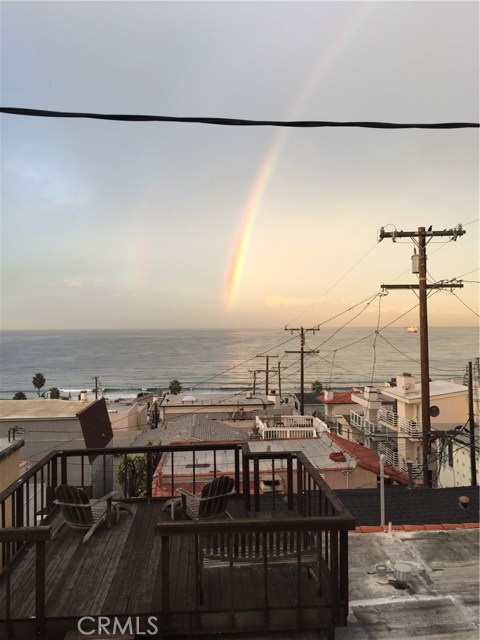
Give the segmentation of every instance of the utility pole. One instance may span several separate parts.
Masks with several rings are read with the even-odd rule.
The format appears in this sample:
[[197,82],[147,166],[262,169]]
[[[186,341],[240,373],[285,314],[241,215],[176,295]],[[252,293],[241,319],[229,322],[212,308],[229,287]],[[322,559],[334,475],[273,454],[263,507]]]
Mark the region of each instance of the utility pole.
[[269,369],[269,359],[272,358],[278,358],[277,354],[273,356],[265,355],[258,355],[255,357],[260,357],[258,358],[264,357],[266,360],[266,368],[263,370],[257,370],[260,372],[264,371],[266,375],[265,384],[265,390],[267,396],[269,392],[269,373],[274,373],[277,371],[274,369]]
[[94,377],[95,383],[95,388],[94,386],[95,395],[95,399],[98,399],[98,392],[100,387],[99,384],[99,377],[97,376]]
[[293,353],[300,354],[300,382],[301,404],[300,411],[301,409],[301,415],[304,415],[305,398],[304,391],[304,355],[319,354],[318,350],[311,350],[305,351],[304,347],[305,345],[305,333],[310,332],[315,333],[317,329],[313,328],[309,329],[306,329],[302,327],[298,328],[291,328],[285,327],[285,330],[289,330],[293,335],[293,332],[300,332],[300,351],[287,351],[284,353]]
[[249,370],[249,373],[253,373],[253,394],[257,393],[256,392],[256,374],[260,372],[263,372],[263,370],[259,369],[255,370]]
[[471,486],[477,486],[475,448],[475,423],[474,414],[473,391],[473,381],[472,362],[468,362],[468,398],[469,420],[469,432],[470,455],[471,477]]
[[401,231],[385,232],[384,228],[380,228],[379,240],[390,237],[395,242],[397,238],[407,237],[412,239],[418,238],[418,247],[419,251],[417,272],[419,281],[418,285],[388,285],[382,284],[382,289],[405,289],[418,290],[419,306],[420,341],[421,380],[422,447],[423,484],[427,487],[432,487],[432,474],[428,467],[430,459],[431,449],[430,435],[431,431],[430,410],[428,331],[427,300],[427,289],[445,289],[462,288],[463,284],[459,282],[426,284],[427,270],[427,255],[426,250],[427,238],[440,237],[452,237],[456,242],[456,238],[465,234],[461,224],[454,229],[433,232],[431,227],[427,230],[423,227],[419,227],[417,231]]
[[280,403],[282,394],[281,389],[281,364],[279,360],[278,365],[278,381],[279,393]]

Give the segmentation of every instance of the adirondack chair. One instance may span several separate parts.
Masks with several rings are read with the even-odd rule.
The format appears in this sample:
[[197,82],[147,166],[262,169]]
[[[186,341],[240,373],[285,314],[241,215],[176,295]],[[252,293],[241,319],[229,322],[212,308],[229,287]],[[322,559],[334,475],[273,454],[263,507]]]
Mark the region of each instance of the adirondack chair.
[[111,524],[119,522],[120,510],[122,508],[130,512],[129,508],[125,505],[119,503],[113,504],[112,499],[116,492],[112,492],[99,499],[94,500],[90,500],[83,489],[74,487],[67,484],[62,484],[55,489],[56,500],[53,502],[58,505],[65,520],[61,524],[56,530],[52,537],[54,537],[65,525],[77,529],[88,529],[81,543],[86,543],[101,524],[105,522],[110,529]]
[[234,484],[234,480],[227,476],[220,476],[203,487],[201,495],[197,496],[184,489],[177,490],[181,495],[183,512],[192,519],[195,520],[214,518],[224,515],[231,517],[227,510],[227,505],[229,497],[235,493]]

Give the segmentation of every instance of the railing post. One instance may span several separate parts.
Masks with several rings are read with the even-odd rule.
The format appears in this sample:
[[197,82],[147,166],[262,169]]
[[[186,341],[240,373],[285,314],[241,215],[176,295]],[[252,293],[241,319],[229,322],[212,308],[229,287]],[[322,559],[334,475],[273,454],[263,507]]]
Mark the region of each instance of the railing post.
[[22,483],[17,489],[15,493],[15,524],[12,526],[19,527],[24,527],[24,486]]
[[61,452],[61,484],[66,484],[67,482],[67,461],[66,456],[64,452]]
[[348,590],[348,531],[342,530],[340,533],[340,599],[343,606],[347,605],[349,595]]
[[5,578],[6,582],[5,586],[6,590],[5,601],[5,608],[6,624],[7,638],[11,638],[11,596],[10,563],[10,543],[6,542],[1,545],[5,555],[4,559],[5,567]]
[[170,624],[170,605],[169,588],[170,584],[169,575],[169,561],[170,557],[169,540],[169,536],[165,535],[161,535],[161,568],[162,602],[161,621],[162,631],[165,632],[169,630]]
[[293,459],[291,454],[289,454],[287,460],[287,491],[288,511],[292,511],[294,507],[293,498],[294,493],[293,488]]
[[303,483],[303,476],[302,472],[303,470],[303,466],[297,457],[297,500],[298,502],[297,507],[298,511],[302,516],[304,513],[304,506]]
[[240,448],[236,447],[234,451],[235,465],[235,489],[237,493],[240,493]]
[[152,465],[153,461],[152,458],[152,454],[150,451],[146,453],[147,476],[146,480],[147,486],[146,485],[147,494],[147,498],[152,498],[152,492],[153,472]]
[[260,494],[260,485],[259,462],[259,458],[255,457],[253,461],[254,463],[254,509],[257,513],[260,509],[259,492]]
[[46,638],[45,617],[45,604],[46,584],[45,586],[46,571],[45,540],[36,541],[36,620],[35,624],[36,628],[36,637],[42,640]]
[[243,488],[245,503],[246,510],[250,511],[251,507],[250,496],[250,489],[249,466],[250,468],[249,461],[249,457],[245,454],[245,450],[243,450],[242,462],[243,470]]
[[339,578],[338,555],[338,530],[329,529],[330,547],[330,565],[331,587],[331,599],[332,597],[331,605],[333,609],[334,620],[337,624],[339,620],[339,613],[338,609],[339,601]]

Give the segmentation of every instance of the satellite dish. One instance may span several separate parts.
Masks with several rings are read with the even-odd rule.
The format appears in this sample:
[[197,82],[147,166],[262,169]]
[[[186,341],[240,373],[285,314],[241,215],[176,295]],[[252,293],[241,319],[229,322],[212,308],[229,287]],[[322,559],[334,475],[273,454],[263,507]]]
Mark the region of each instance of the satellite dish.
[[437,417],[440,413],[439,407],[435,405],[434,405],[430,407],[430,416],[433,417]]

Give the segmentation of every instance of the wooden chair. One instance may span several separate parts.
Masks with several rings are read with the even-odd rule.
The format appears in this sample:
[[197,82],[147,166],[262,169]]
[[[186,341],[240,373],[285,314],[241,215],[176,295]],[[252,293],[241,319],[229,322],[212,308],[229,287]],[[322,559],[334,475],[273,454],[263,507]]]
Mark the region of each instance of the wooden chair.
[[220,476],[203,487],[201,495],[197,496],[184,489],[177,489],[181,495],[183,512],[189,517],[194,520],[208,519],[219,517],[224,515],[231,517],[227,510],[227,506],[229,497],[235,494],[234,484],[234,480],[227,476]]
[[65,525],[77,529],[88,529],[81,543],[86,543],[101,524],[105,522],[108,528],[113,524],[119,521],[120,513],[120,509],[124,509],[130,513],[130,509],[127,505],[119,503],[113,504],[112,500],[116,492],[112,492],[99,499],[94,500],[90,500],[84,490],[67,484],[62,484],[55,489],[56,500],[53,502],[58,505],[62,514],[65,519],[55,531],[52,537],[53,538]]

